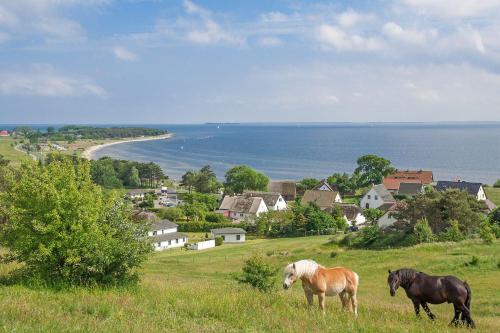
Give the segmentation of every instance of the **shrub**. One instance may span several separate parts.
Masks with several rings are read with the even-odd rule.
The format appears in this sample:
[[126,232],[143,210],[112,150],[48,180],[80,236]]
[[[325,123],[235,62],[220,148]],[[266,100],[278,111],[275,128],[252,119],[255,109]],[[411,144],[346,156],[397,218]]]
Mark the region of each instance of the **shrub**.
[[493,186],[496,188],[500,188],[500,179],[498,179],[494,184]]
[[473,256],[471,260],[471,261],[468,262],[464,265],[467,266],[476,266],[478,265],[480,260],[479,259],[477,256]]
[[495,239],[496,238],[494,233],[488,222],[486,220],[482,222],[480,228],[480,238],[487,244],[492,244]]
[[432,242],[435,238],[431,228],[430,227],[427,219],[423,217],[423,219],[418,220],[416,224],[415,223],[414,232],[415,236],[418,243]]
[[213,212],[209,212],[205,215],[205,219],[207,222],[216,223],[229,223],[231,222],[228,218],[221,214]]
[[176,221],[183,220],[186,218],[183,212],[183,210],[177,207],[171,207],[169,208],[163,208],[159,209],[158,214],[162,219],[167,219],[171,221]]
[[9,183],[0,195],[0,203],[6,223],[1,226],[0,233],[1,243],[9,248],[11,259],[23,264],[27,273],[38,281],[50,284],[78,284],[82,285],[113,284],[129,281],[135,277],[133,269],[141,264],[152,250],[147,234],[147,224],[133,223],[125,204],[117,197],[105,198],[100,187],[92,183],[89,163],[85,161],[73,161],[68,158],[62,158],[45,166],[30,162],[23,163],[19,169],[3,175]]
[[276,282],[276,277],[277,269],[268,264],[261,255],[253,255],[252,257],[246,260],[243,269],[243,273],[238,279],[240,283],[244,283],[248,284],[262,292],[268,292],[272,290]]
[[465,239],[465,237],[461,231],[460,230],[459,226],[459,222],[455,220],[452,220],[449,227],[447,228],[445,232],[444,232],[439,235],[439,239],[443,241],[449,241],[456,242],[461,241]]
[[[235,225],[231,223],[223,223],[203,222],[176,222],[178,225],[178,231],[181,232],[210,232],[211,229],[220,228],[230,227],[234,227]],[[247,227],[245,226],[239,225],[237,226],[245,229]]]
[[223,238],[220,236],[216,236],[215,239],[215,246],[219,246],[223,244]]

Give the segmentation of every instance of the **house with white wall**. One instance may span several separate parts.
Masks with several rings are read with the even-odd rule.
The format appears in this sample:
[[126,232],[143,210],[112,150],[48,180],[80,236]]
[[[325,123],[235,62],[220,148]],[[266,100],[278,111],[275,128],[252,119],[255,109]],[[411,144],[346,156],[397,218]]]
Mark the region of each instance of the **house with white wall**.
[[130,190],[126,193],[127,197],[133,200],[143,200],[145,196],[146,192],[145,190],[141,189],[132,189],[134,190]]
[[456,189],[466,191],[471,195],[475,197],[479,201],[486,201],[487,199],[486,194],[483,187],[481,183],[474,183],[463,181],[438,181],[435,188],[439,191],[444,191],[448,189]]
[[154,246],[155,251],[159,251],[171,248],[182,247],[188,242],[188,238],[186,234],[181,233],[177,232],[178,225],[168,220],[163,220],[158,222],[153,222],[149,231],[148,234],[151,238]]
[[264,201],[269,211],[279,211],[286,210],[287,208],[287,204],[285,200],[281,194],[280,193],[272,192],[250,191],[244,192],[244,196],[255,197],[259,197],[263,198]]
[[328,191],[333,192],[337,191],[336,188],[332,187],[326,180],[323,180],[315,186],[312,190],[324,191]]
[[358,226],[363,224],[367,221],[366,220],[365,216],[364,216],[360,207],[354,204],[345,204],[341,203],[339,204],[335,204],[339,206],[343,213],[345,221],[351,226],[352,225],[356,225]]
[[383,184],[378,184],[380,185],[375,185],[365,194],[361,200],[360,204],[361,208],[365,209],[372,208],[377,208],[385,204],[390,203],[395,203],[396,201],[392,195]]
[[387,204],[380,207],[384,214],[377,222],[377,225],[382,229],[389,227],[395,224],[398,220],[398,219],[394,217],[394,213],[398,212],[397,211],[398,205],[399,204],[396,203],[392,204]]
[[212,248],[216,247],[215,246],[215,239],[208,239],[203,241],[202,241],[192,244],[191,243],[188,247],[189,250],[202,250]]
[[233,220],[238,221],[248,219],[252,220],[264,213],[268,211],[267,205],[262,197],[254,197],[242,195],[238,196],[232,196],[226,195],[223,200],[217,212],[222,214],[227,217]]
[[241,243],[245,242],[245,238],[246,232],[244,229],[238,228],[220,228],[216,229],[211,229],[211,233],[214,238],[220,236],[218,237],[222,237],[224,243]]

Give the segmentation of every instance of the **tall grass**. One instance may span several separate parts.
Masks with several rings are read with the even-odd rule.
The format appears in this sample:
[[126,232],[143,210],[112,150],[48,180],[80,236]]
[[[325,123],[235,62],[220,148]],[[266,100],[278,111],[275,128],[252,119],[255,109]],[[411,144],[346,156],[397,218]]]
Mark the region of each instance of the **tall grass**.
[[[61,290],[34,288],[21,285],[0,286],[0,331],[33,332],[172,332],[303,332],[463,332],[465,328],[452,328],[448,326],[454,312],[450,304],[429,305],[438,318],[434,324],[426,318],[415,319],[412,304],[400,289],[396,297],[390,297],[386,281],[388,268],[412,267],[433,274],[453,274],[467,280],[472,289],[472,315],[478,327],[477,332],[500,332],[500,272],[497,255],[500,251],[500,241],[488,246],[475,242],[426,244],[406,249],[376,251],[340,249],[328,243],[328,236],[315,237],[268,240],[254,240],[242,245],[227,245],[201,252],[175,250],[156,253],[142,269],[142,281],[138,286],[129,288],[91,289],[76,288]],[[327,266],[344,266],[352,268],[360,275],[359,315],[357,319],[342,311],[338,298],[328,298],[325,316],[317,308],[317,299],[314,308],[308,308],[299,283],[286,292],[278,288],[268,294],[259,292],[246,285],[239,284],[234,278],[241,270],[244,260],[255,252],[262,253],[271,264],[282,269],[289,262],[305,258],[311,258]],[[478,258],[477,265],[467,265],[474,256]],[[1,267],[0,274],[6,274],[8,267]]]

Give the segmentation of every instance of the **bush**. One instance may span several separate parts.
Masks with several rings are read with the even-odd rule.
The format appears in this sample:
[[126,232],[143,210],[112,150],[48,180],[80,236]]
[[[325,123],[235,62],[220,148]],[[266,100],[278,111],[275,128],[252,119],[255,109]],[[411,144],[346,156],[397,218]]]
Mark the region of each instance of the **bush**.
[[225,216],[221,214],[213,212],[209,212],[205,215],[205,219],[207,222],[216,223],[230,223],[231,221]]
[[216,236],[215,239],[215,246],[221,246],[223,243],[223,238],[220,236]]
[[2,171],[2,182],[5,186],[0,194],[0,206],[6,223],[1,226],[0,233],[1,243],[10,249],[10,260],[22,263],[29,276],[42,283],[55,284],[93,285],[122,283],[135,278],[133,270],[141,264],[153,249],[147,235],[147,224],[133,223],[125,204],[117,197],[105,198],[100,187],[92,183],[89,163],[85,161],[73,161],[68,158],[62,158],[46,166],[30,162],[24,162],[18,170]]
[[415,236],[418,243],[432,242],[435,238],[433,233],[426,218],[425,218],[418,220],[416,224],[415,223],[414,232]]
[[[220,228],[230,227],[234,227],[235,225],[231,223],[223,223],[203,222],[176,222],[178,225],[178,231],[181,232],[210,232],[211,229]],[[246,228],[246,226],[238,225],[238,227]]]
[[447,228],[445,232],[444,232],[439,235],[439,239],[442,241],[449,241],[456,242],[461,241],[465,239],[465,237],[461,231],[460,230],[459,226],[459,222],[453,219],[450,223],[450,227]]
[[244,283],[248,284],[262,292],[268,292],[272,290],[276,282],[276,277],[277,269],[268,264],[261,255],[254,255],[245,262],[242,275],[238,279],[240,283]]
[[500,188],[500,179],[499,179],[494,183],[493,187],[498,188]]
[[167,219],[171,221],[176,221],[183,220],[186,218],[184,214],[183,210],[177,207],[172,207],[168,208],[163,208],[159,209],[158,213],[159,217],[163,219]]
[[496,237],[493,231],[488,222],[486,220],[482,222],[480,228],[480,238],[485,242],[483,243],[489,244],[493,243]]

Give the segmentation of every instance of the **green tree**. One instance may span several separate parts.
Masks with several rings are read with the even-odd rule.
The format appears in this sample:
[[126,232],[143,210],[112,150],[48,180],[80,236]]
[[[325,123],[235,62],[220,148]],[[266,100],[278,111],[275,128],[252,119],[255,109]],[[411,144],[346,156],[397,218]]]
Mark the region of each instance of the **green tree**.
[[47,133],[49,136],[55,133],[55,128],[53,126],[49,126],[48,128],[47,126]]
[[493,243],[496,237],[488,221],[486,220],[485,220],[481,223],[480,228],[480,237],[483,241],[484,243],[489,244]]
[[192,189],[194,186],[196,179],[196,174],[195,172],[190,170],[191,171],[188,171],[182,176],[181,185],[187,188],[189,193],[191,193]]
[[163,208],[159,210],[158,215],[163,219],[167,219],[171,221],[177,221],[182,220],[186,218],[182,209],[178,207],[171,207],[167,208]]
[[302,193],[313,188],[320,182],[318,179],[312,178],[305,178],[303,179],[297,183],[297,190],[301,193]]
[[368,221],[374,223],[380,219],[384,214],[384,212],[377,208],[368,208],[364,210],[363,209],[363,214],[367,220]]
[[431,228],[430,227],[428,222],[427,219],[423,218],[423,219],[418,220],[414,228],[414,233],[418,242],[418,243],[433,242],[435,238]]
[[113,284],[126,281],[134,276],[134,268],[138,267],[152,250],[145,225],[132,223],[130,219],[130,213],[119,197],[106,198],[99,187],[92,182],[89,163],[80,161],[75,165],[71,159],[59,160],[45,166],[31,162],[24,162],[17,171],[9,171],[8,177],[11,181],[6,191],[0,193],[0,204],[3,216],[8,222],[0,226],[0,237],[2,242],[10,251],[9,259],[22,263],[29,276],[35,277],[48,283],[64,283],[90,285],[97,284]]
[[347,194],[354,194],[357,188],[357,185],[355,177],[351,177],[346,173],[340,174],[342,173],[335,173],[331,175],[331,176],[327,178],[327,182],[331,185],[335,185],[339,191],[342,195]]
[[264,260],[263,256],[259,255],[254,255],[246,260],[243,268],[243,272],[239,278],[239,282],[242,283],[248,284],[262,292],[268,292],[272,290],[276,283],[276,277],[277,269],[272,267],[271,265]]
[[500,179],[498,179],[494,184],[493,186],[496,188],[500,188]]
[[204,193],[217,193],[222,186],[218,181],[215,174],[208,165],[202,168],[196,173],[193,185],[197,192]]
[[439,235],[440,240],[447,241],[457,242],[462,240],[466,238],[465,237],[463,233],[461,232],[459,223],[457,220],[453,220],[451,221],[450,222],[450,226],[443,232]]
[[129,170],[127,175],[126,182],[125,182],[128,186],[132,187],[136,187],[140,185],[140,180],[139,173],[138,169],[134,166],[132,166]]
[[196,222],[204,220],[205,216],[207,212],[206,206],[203,203],[199,202],[195,202],[193,203],[185,203],[181,205],[181,208],[188,221],[192,221]]
[[96,184],[98,184],[106,188],[112,189],[117,188],[122,188],[122,183],[120,179],[118,179],[116,172],[114,168],[112,160],[109,158],[103,158],[92,162],[91,170],[92,178]]
[[226,192],[232,193],[236,193],[241,194],[246,190],[261,191],[266,191],[269,180],[267,176],[249,167],[244,165],[240,165],[232,168],[226,172],[224,185]]
[[495,225],[500,226],[500,207],[496,207],[488,216],[488,218],[491,224]]
[[394,167],[391,165],[391,161],[375,155],[366,155],[358,158],[357,163],[358,167],[356,168],[354,173],[359,176],[359,186],[362,187],[367,186],[371,184],[380,184],[385,176],[389,175],[395,171]]
[[201,193],[194,192],[190,193],[184,194],[182,198],[185,203],[193,204],[195,203],[199,203],[205,205],[204,210],[209,211],[213,211],[217,209],[219,205],[219,201],[218,197],[212,194],[207,194]]

